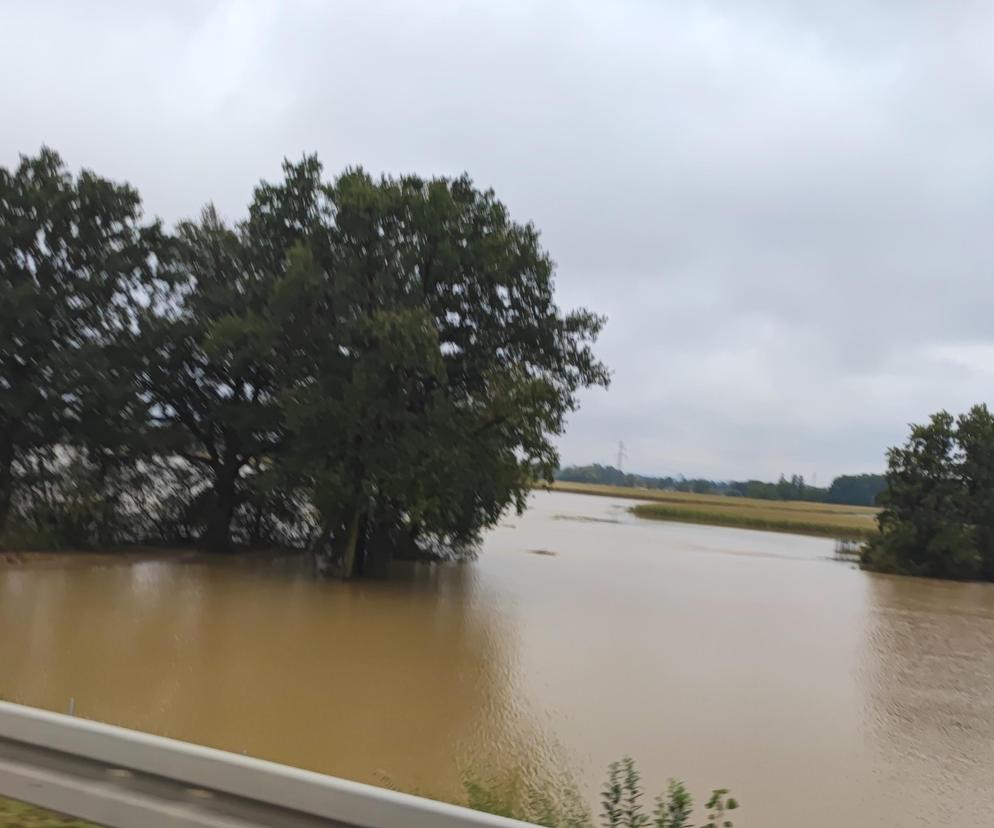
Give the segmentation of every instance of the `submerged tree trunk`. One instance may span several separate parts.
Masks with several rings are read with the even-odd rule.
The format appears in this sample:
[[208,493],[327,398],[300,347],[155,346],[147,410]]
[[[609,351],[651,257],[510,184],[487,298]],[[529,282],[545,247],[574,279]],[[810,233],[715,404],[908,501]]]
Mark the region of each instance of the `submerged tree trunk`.
[[0,530],[5,529],[10,511],[13,493],[13,471],[14,449],[12,439],[6,435],[0,435]]
[[230,531],[236,504],[236,489],[240,464],[235,461],[228,460],[216,470],[214,486],[214,498],[208,518],[204,539],[205,544],[211,551],[222,552],[228,550],[230,545]]
[[391,564],[396,555],[399,537],[392,524],[376,520],[369,520],[362,563],[364,576],[381,578],[389,576]]
[[356,569],[359,532],[361,516],[358,510],[353,510],[344,523],[339,537],[335,537],[334,548],[335,557],[339,564],[341,578],[346,579],[350,578],[357,574]]
[[263,500],[260,496],[255,505],[255,513],[253,521],[250,541],[252,546],[257,547],[262,547],[262,527],[265,514],[265,505]]
[[358,508],[352,508],[342,518],[324,526],[312,549],[318,571],[322,574],[343,579],[349,579],[360,574],[360,532],[365,518]]
[[355,554],[354,575],[359,576],[367,575],[368,543],[370,528],[370,518],[368,513],[363,513],[359,520],[358,525]]

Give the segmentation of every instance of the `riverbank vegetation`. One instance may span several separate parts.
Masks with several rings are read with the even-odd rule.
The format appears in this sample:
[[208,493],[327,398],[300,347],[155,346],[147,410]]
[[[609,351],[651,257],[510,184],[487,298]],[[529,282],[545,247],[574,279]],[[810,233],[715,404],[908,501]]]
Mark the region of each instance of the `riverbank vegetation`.
[[143,218],[138,191],[86,171],[73,176],[54,152],[46,150],[0,172],[0,539],[8,547],[81,547],[135,542],[198,543],[219,551],[246,545],[308,547],[327,570],[346,577],[361,573],[375,555],[463,555],[508,506],[523,508],[532,480],[550,478],[559,461],[553,444],[583,387],[608,384],[608,372],[590,350],[604,320],[585,310],[561,312],[553,299],[553,264],[532,225],[514,222],[492,192],[475,188],[469,179],[379,178],[353,168],[327,183],[316,157],[285,164],[283,181],[258,185],[243,220],[229,224],[212,207],[171,231]]
[[958,418],[944,411],[934,414],[926,425],[912,425],[907,443],[888,452],[887,488],[882,496],[883,509],[880,515],[880,532],[865,547],[861,561],[866,568],[886,572],[950,579],[994,581],[994,417],[985,405],[977,405]]
[[[596,822],[575,787],[569,787],[564,790],[550,790],[528,785],[518,774],[507,774],[495,780],[481,781],[469,778],[465,783],[468,805],[474,809],[550,828],[652,828],[693,828],[694,799],[684,784],[677,779],[670,779],[665,790],[649,802],[645,801],[646,792],[634,761],[629,757],[609,764],[606,781],[600,793],[600,814]],[[732,814],[739,806],[727,789],[714,789],[705,802],[706,818],[699,828],[733,828]]]
[[556,481],[547,488],[557,491],[648,501],[633,507],[631,512],[642,518],[814,535],[840,539],[863,540],[873,537],[878,531],[875,521],[878,511],[872,508],[802,502],[780,501],[775,502],[740,497],[694,494],[661,490],[635,489],[624,487],[602,486]]
[[711,494],[767,500],[790,501],[804,501],[851,505],[874,506],[878,495],[885,487],[884,475],[874,474],[843,475],[835,478],[828,488],[820,488],[805,481],[803,475],[781,476],[776,483],[752,479],[744,481],[727,481],[678,477],[656,477],[626,473],[612,466],[593,465],[584,466],[568,466],[557,471],[555,476],[557,481],[700,494]]
[[[632,759],[627,757],[609,766],[607,779],[600,796],[601,811],[599,821],[595,823],[586,804],[574,785],[560,790],[528,784],[520,774],[511,773],[485,780],[469,777],[464,781],[465,801],[461,803],[475,810],[515,819],[547,828],[629,828],[693,828],[694,799],[680,780],[670,779],[667,788],[650,803],[645,802],[645,794],[640,775]],[[0,796],[0,828],[100,828],[91,823]],[[734,828],[730,816],[739,806],[727,789],[714,789],[705,802],[706,820],[700,828]]]
[[0,796],[0,828],[101,828],[92,823],[76,819],[72,817],[42,809],[32,805]]

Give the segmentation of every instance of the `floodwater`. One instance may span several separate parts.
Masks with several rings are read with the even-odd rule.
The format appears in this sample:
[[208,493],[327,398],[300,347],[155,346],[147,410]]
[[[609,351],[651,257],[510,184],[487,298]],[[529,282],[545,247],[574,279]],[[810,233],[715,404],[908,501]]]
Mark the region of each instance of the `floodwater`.
[[79,715],[381,785],[448,798],[458,797],[463,773],[517,762],[530,774],[570,772],[585,793],[596,795],[606,763],[628,753],[637,759],[649,789],[662,789],[668,776],[681,776],[698,796],[725,785],[741,800],[736,826],[991,826],[994,817],[994,587],[871,575],[831,559],[832,541],[724,528],[636,521],[622,500],[542,492],[524,517],[512,516],[487,536],[481,558],[473,564],[407,567],[389,581],[317,582],[282,566],[157,562],[130,565],[0,566],[0,698],[64,712],[72,696]]

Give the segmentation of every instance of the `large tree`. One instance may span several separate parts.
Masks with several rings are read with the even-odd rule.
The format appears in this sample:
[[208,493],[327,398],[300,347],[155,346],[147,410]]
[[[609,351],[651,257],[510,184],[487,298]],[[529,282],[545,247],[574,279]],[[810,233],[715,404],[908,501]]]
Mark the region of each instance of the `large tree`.
[[879,518],[880,534],[868,543],[863,561],[870,567],[887,571],[942,578],[969,579],[994,577],[994,556],[992,546],[994,535],[994,421],[985,406],[977,406],[958,419],[945,411],[934,414],[926,425],[913,425],[905,445],[888,450],[887,489],[879,496],[883,507]]
[[2,177],[0,317],[4,323],[0,375],[0,508],[9,509],[13,460],[67,447],[101,463],[141,457],[132,467],[140,489],[130,501],[147,525],[174,524],[218,549],[259,532],[266,502],[282,504],[271,525],[318,526],[313,547],[335,570],[347,576],[361,571],[367,542],[375,538],[414,549],[467,546],[510,505],[522,508],[533,479],[550,478],[559,461],[553,442],[585,386],[608,383],[607,371],[590,350],[604,320],[586,311],[560,312],[553,299],[553,265],[532,225],[515,223],[491,191],[480,191],[468,179],[374,178],[355,169],[326,184],[316,158],[286,164],[282,181],[257,187],[244,222],[226,225],[211,208],[164,240],[157,226],[141,226],[137,194],[86,173],[73,180],[53,154],[45,153]]
[[[288,370],[303,358],[321,308],[314,304],[295,305],[287,284],[287,270],[296,249],[322,256],[327,247],[327,205],[320,179],[320,165],[313,156],[296,164],[284,163],[284,180],[276,184],[262,182],[254,191],[247,219],[231,226],[222,221],[212,206],[205,208],[199,222],[182,222],[174,237],[170,271],[173,295],[144,314],[138,351],[143,355],[143,383],[153,407],[158,451],[179,455],[206,475],[207,486],[190,505],[191,522],[209,548],[228,549],[238,509],[255,500],[254,525],[247,538],[257,536],[265,502],[288,504],[286,468],[275,457],[288,448],[283,392],[289,377]],[[284,524],[302,516],[295,506],[284,516]],[[333,421],[325,421],[323,428],[335,428]]]
[[957,438],[960,449],[958,471],[963,483],[963,509],[968,524],[972,527],[976,555],[973,559],[977,575],[985,580],[994,581],[994,417],[985,404],[973,406],[969,412],[957,418]]
[[607,383],[608,374],[590,351],[603,320],[584,310],[563,314],[553,301],[553,262],[541,247],[534,226],[515,223],[492,192],[477,190],[468,179],[373,178],[360,170],[349,170],[330,185],[317,185],[317,165],[289,166],[284,187],[268,189],[274,200],[267,214],[299,213],[298,227],[309,223],[277,302],[289,360],[283,397],[292,445],[287,461],[310,491],[322,518],[318,549],[345,576],[361,568],[363,539],[386,523],[424,541],[464,544],[513,504],[522,509],[531,480],[551,477],[559,461],[551,438],[560,433],[582,387]]
[[155,290],[154,272],[161,250],[161,235],[157,224],[143,224],[140,199],[136,191],[85,171],[74,178],[56,153],[44,148],[36,157],[22,157],[16,169],[0,168],[0,529],[6,524],[15,489],[15,468],[37,452],[71,444],[96,450],[119,451],[130,421],[141,415],[122,338],[133,328],[136,309],[149,301]]
[[282,272],[282,257],[271,258],[254,245],[244,225],[232,228],[224,224],[212,207],[207,207],[199,222],[182,222],[174,237],[171,264],[173,295],[168,300],[150,308],[142,315],[137,350],[142,356],[142,386],[149,403],[154,426],[150,433],[156,453],[177,456],[201,470],[208,485],[195,499],[201,508],[189,520],[194,524],[202,523],[202,540],[215,551],[228,548],[235,512],[245,497],[245,474],[262,468],[281,440],[281,413],[275,402],[277,333],[269,312],[274,288]]

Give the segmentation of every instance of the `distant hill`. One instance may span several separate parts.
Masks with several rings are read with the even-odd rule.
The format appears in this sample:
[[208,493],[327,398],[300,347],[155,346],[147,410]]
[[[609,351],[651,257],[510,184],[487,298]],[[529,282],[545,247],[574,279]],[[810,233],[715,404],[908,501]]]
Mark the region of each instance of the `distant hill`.
[[717,494],[772,500],[795,500],[869,506],[875,505],[877,496],[885,487],[885,476],[872,474],[846,475],[836,477],[827,489],[807,485],[802,475],[782,476],[776,483],[756,480],[738,481],[722,481],[676,477],[657,477],[628,473],[609,465],[594,464],[583,466],[569,466],[559,470],[555,476],[558,481],[658,489],[687,492]]

